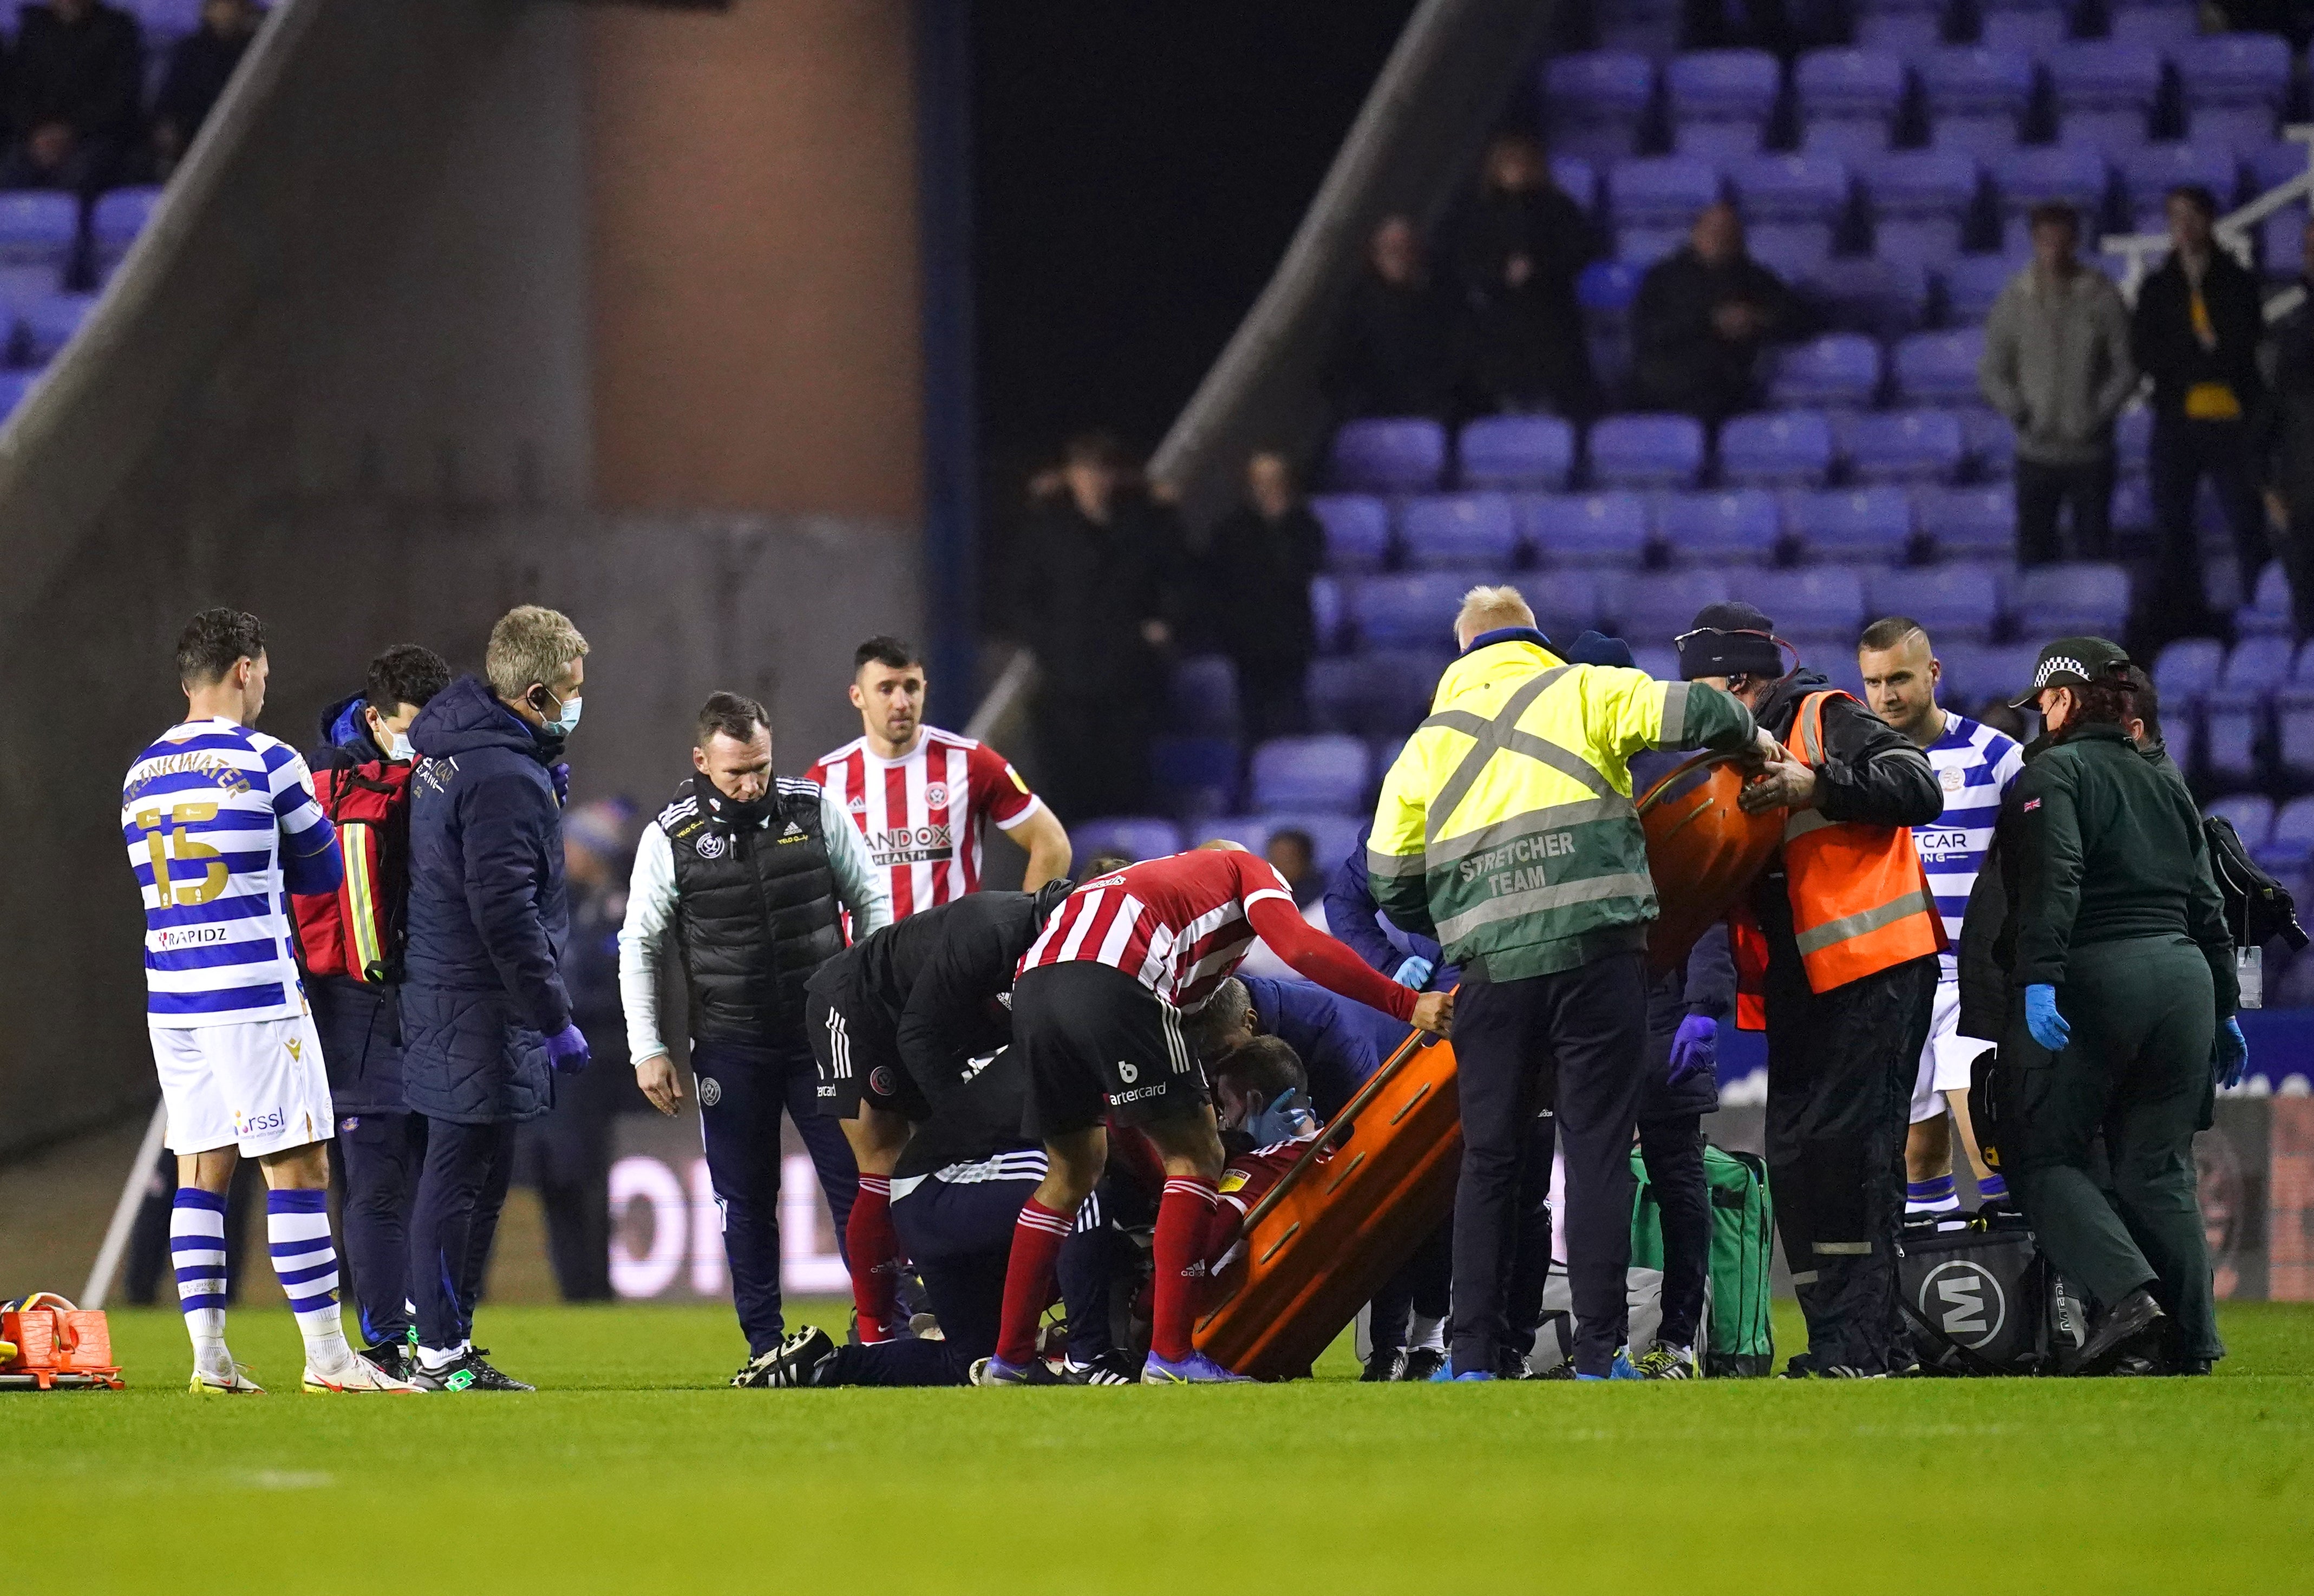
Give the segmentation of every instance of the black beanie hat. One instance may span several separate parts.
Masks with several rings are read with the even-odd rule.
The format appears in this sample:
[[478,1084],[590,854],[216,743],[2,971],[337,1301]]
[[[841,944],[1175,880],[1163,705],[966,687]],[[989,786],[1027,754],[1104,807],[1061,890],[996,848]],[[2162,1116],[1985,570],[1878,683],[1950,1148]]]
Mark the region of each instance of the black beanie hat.
[[1774,622],[1763,613],[1751,604],[1735,601],[1708,604],[1697,614],[1691,630],[1676,639],[1682,679],[1738,675],[1780,677],[1784,674],[1783,655],[1773,639]]

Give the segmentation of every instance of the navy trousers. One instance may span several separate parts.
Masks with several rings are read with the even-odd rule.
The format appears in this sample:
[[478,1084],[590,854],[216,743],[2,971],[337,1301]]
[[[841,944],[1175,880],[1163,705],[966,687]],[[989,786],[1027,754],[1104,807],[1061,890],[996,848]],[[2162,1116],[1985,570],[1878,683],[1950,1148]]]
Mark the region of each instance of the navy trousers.
[[857,1190],[857,1166],[839,1123],[817,1113],[817,1068],[801,1031],[770,1046],[704,1039],[693,1043],[691,1063],[698,1082],[704,1151],[723,1225],[724,1243],[737,1316],[753,1357],[777,1347],[785,1334],[781,1284],[782,1255],[778,1217],[782,1157],[780,1118],[783,1109],[793,1122],[811,1158],[832,1214],[838,1253],[844,1251],[844,1230]]
[[511,1180],[517,1125],[510,1121],[474,1124],[426,1118],[417,1195],[410,1225],[410,1280],[420,1345],[438,1351],[455,1350],[470,1337],[495,1230]]
[[1006,1271],[1016,1219],[1039,1182],[1032,1179],[960,1183],[928,1179],[892,1203],[891,1214],[898,1239],[920,1273],[944,1338],[938,1341],[907,1339],[840,1348],[827,1384],[865,1386],[929,1386],[966,1384],[973,1363],[994,1354],[1002,1316]]
[[1692,1348],[1699,1327],[1706,1295],[1712,1234],[1712,1212],[1703,1159],[1704,1140],[1699,1115],[1691,1114],[1641,1120],[1638,1124],[1639,1147],[1660,1216],[1664,1264],[1658,1342]]
[[356,1303],[362,1344],[372,1346],[402,1340],[411,1327],[411,1221],[427,1144],[427,1121],[416,1113],[352,1114],[340,1118],[336,1141],[341,1161],[344,1187],[340,1219],[346,1263]]
[[1636,950],[1606,956],[1572,970],[1498,983],[1468,970],[1457,999],[1455,1036],[1464,1149],[1456,1195],[1451,1358],[1456,1371],[1492,1371],[1513,1338],[1514,1289],[1532,1183],[1526,1178],[1538,1109],[1548,1099],[1565,1152],[1568,1265],[1576,1320],[1575,1362],[1580,1373],[1605,1375],[1621,1338],[1625,1317],[1630,1215],[1636,1189],[1629,1158],[1645,1070],[1647,1011],[1644,956]]

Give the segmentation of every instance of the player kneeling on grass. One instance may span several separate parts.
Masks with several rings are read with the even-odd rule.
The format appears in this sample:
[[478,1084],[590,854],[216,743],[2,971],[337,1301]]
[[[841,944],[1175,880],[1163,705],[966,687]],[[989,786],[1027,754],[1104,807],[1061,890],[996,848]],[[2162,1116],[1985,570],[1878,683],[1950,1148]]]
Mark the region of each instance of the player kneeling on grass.
[[261,623],[247,613],[217,608],[198,613],[181,634],[176,659],[189,713],[137,756],[123,784],[121,830],[145,903],[149,1030],[167,1114],[167,1144],[179,1157],[180,1184],[170,1224],[172,1262],[194,1353],[193,1394],[256,1394],[262,1390],[225,1345],[225,1196],[240,1156],[260,1159],[267,1180],[269,1249],[306,1345],[303,1389],[313,1393],[417,1392],[354,1353],[340,1323],[337,1263],[326,1209],[326,1143],[333,1127],[330,1083],[294,960],[285,892],[332,892],[343,875],[333,827],[317,803],[306,763],[287,745],[252,729],[263,706],[269,667]]
[[1440,1035],[1452,1021],[1451,994],[1418,994],[1381,976],[1347,948],[1303,922],[1286,884],[1273,868],[1233,843],[1220,842],[1089,880],[1064,903],[1025,957],[1013,994],[1013,1045],[1026,1063],[1034,1123],[1046,1143],[1049,1172],[1020,1212],[1012,1239],[998,1344],[978,1383],[1007,1386],[1055,1379],[1034,1355],[1038,1322],[1053,1294],[1055,1262],[1079,1208],[1107,1165],[1108,1124],[1138,1126],[1159,1150],[1166,1177],[1154,1229],[1152,1347],[1142,1373],[1145,1383],[1210,1382],[1240,1379],[1195,1351],[1189,1335],[1205,1275],[1203,1248],[1224,1156],[1203,1075],[1182,1025],[1234,970],[1259,937],[1291,967],[1337,992]]
[[[945,1091],[928,1118],[917,1126],[893,1170],[890,1219],[897,1240],[922,1276],[941,1333],[940,1339],[900,1338],[841,1346],[824,1330],[811,1327],[786,1339],[772,1360],[764,1384],[779,1387],[962,1385],[994,1348],[1004,1300],[1007,1265],[1016,1218],[1047,1174],[1046,1152],[1020,1132],[1028,1091],[1026,1071],[1009,1048],[968,1064],[964,1080]],[[1099,1237],[1086,1231],[1072,1237],[1072,1246],[1094,1244]]]

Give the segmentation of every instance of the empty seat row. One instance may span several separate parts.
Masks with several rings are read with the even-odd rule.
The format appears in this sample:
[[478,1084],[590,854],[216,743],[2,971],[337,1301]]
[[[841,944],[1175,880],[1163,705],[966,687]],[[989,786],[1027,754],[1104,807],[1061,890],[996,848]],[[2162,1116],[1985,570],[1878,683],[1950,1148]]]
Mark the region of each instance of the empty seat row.
[[2214,639],[2185,639],[2167,644],[2157,657],[2151,675],[2166,709],[2187,708],[2224,693],[2269,694],[2286,688],[2314,688],[2314,641],[2300,647],[2283,635],[2258,635],[2245,638],[2230,649]]
[[[0,298],[22,298],[58,291],[72,269],[83,242],[84,207],[75,196],[45,190],[0,192]],[[148,221],[161,191],[156,188],[130,188],[110,190],[86,207],[85,223],[93,270],[100,280],[114,268]]]
[[[2290,92],[2292,62],[2288,42],[2271,33],[2224,33],[2158,44],[2139,39],[1950,46],[1917,42],[1903,50],[1870,47],[1809,51],[1796,62],[1789,87],[1803,149],[1857,154],[1888,148],[1914,91],[1930,119],[1935,145],[1997,154],[2017,143],[2019,121],[2034,105],[2045,70],[2062,135],[2070,141],[2111,145],[2143,141],[2162,93],[2165,67],[2175,68],[2189,131],[2212,142],[2255,144],[2270,139]],[[1786,88],[1780,64],[1765,50],[1686,51],[1665,65],[1659,87],[1654,62],[1634,52],[1600,51],[1558,56],[1542,69],[1549,137],[1563,151],[1602,159],[1630,154],[1640,147],[1661,101],[1674,151],[1687,154],[1740,155],[1761,150]]]
[[1268,813],[1250,816],[1197,816],[1185,824],[1164,816],[1124,816],[1094,818],[1070,828],[1078,872],[1097,854],[1119,853],[1135,861],[1165,856],[1215,840],[1231,840],[1258,854],[1264,852],[1274,833],[1299,829],[1311,838],[1313,861],[1321,872],[1330,873],[1352,851],[1365,817],[1351,813]]
[[1934,567],[1859,569],[1831,565],[1775,569],[1707,567],[1638,573],[1576,569],[1529,574],[1413,572],[1353,578],[1319,578],[1312,589],[1321,647],[1338,648],[1354,637],[1361,648],[1435,648],[1445,645],[1464,595],[1477,582],[1510,580],[1521,589],[1548,636],[1568,639],[1590,627],[1620,633],[1634,643],[1665,641],[1687,627],[1702,606],[1733,597],[1753,603],[1799,635],[1850,639],[1874,613],[1907,613],[1950,636],[1986,642],[2009,628],[2028,635],[2115,634],[2127,620],[2132,596],[2127,573],[2118,565],[2094,563],[2043,565],[2009,575],[1992,563],[1953,562]]
[[51,293],[15,305],[0,297],[0,367],[12,366],[38,370],[57,356],[93,310],[97,295]]
[[2278,874],[2303,872],[2314,860],[2314,794],[2292,798],[2278,807],[2271,798],[2251,794],[2237,794],[2217,799],[2206,807],[2206,813],[2227,819],[2265,868]]

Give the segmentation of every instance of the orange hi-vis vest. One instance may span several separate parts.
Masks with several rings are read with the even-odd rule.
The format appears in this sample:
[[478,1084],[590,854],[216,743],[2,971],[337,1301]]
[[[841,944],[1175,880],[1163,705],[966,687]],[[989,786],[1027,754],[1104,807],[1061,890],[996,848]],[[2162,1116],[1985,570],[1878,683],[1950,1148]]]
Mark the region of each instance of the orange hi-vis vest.
[[[1811,992],[1820,994],[1884,969],[1943,951],[1948,945],[1910,827],[1831,821],[1816,809],[1790,811],[1781,845],[1795,939]],[[1740,1029],[1765,1029],[1764,981],[1769,951],[1764,933],[1747,908],[1731,917],[1731,948],[1738,976],[1737,1019]],[[1799,762],[1819,769],[1824,762],[1822,723],[1824,701],[1847,694],[1826,691],[1807,694],[1796,719],[1789,746]]]

